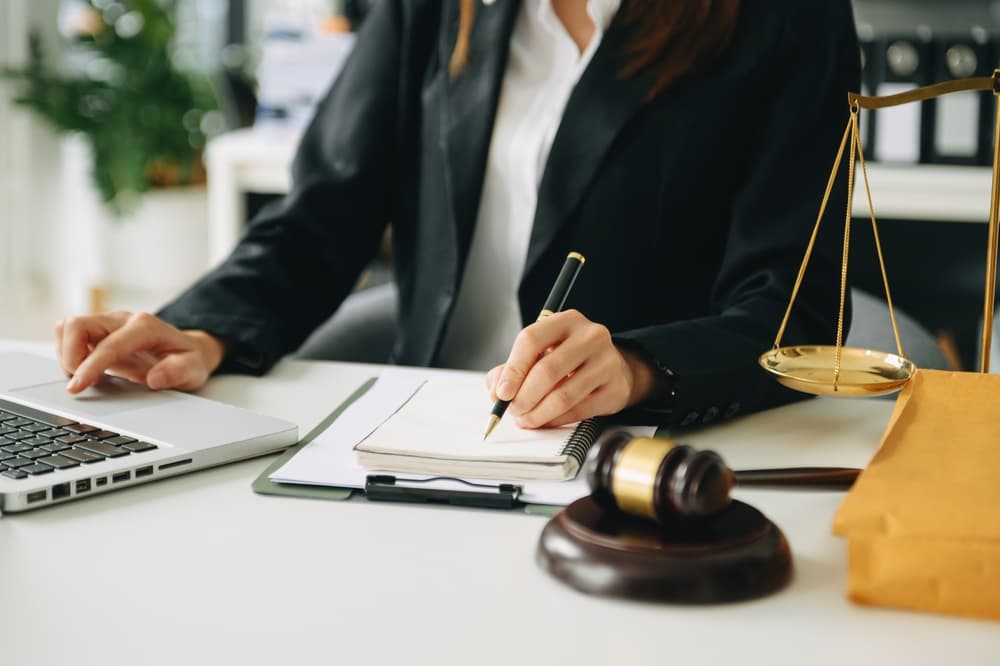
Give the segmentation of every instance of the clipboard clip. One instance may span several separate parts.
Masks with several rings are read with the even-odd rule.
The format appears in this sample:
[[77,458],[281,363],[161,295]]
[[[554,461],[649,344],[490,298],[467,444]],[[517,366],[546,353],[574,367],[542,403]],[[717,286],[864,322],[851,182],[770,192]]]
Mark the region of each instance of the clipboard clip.
[[[369,500],[382,501],[399,501],[423,503],[435,503],[488,508],[515,508],[521,506],[520,494],[523,487],[508,483],[494,484],[473,482],[454,477],[434,477],[418,479],[403,479],[390,475],[368,475],[365,482],[364,493]],[[425,484],[442,481],[452,482],[470,488],[458,490],[436,487],[429,487]]]

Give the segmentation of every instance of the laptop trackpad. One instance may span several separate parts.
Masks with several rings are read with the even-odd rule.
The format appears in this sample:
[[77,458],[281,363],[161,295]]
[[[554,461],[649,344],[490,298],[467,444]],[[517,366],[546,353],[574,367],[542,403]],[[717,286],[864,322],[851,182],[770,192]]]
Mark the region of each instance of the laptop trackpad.
[[110,415],[141,408],[163,405],[178,401],[184,400],[184,396],[170,391],[153,391],[144,386],[118,378],[107,376],[96,386],[90,388],[75,396],[65,391],[65,380],[37,385],[19,389],[8,390],[8,393],[29,402],[34,402],[54,411],[64,411],[82,420],[89,418],[101,420]]
[[7,394],[52,412],[60,412],[77,420],[107,427],[111,430],[170,445],[180,445],[190,449],[201,449],[287,431],[294,428],[291,424],[226,404],[175,391],[153,391],[144,386],[118,378],[106,377],[98,386],[90,388],[76,396],[66,393],[64,380],[7,391]]

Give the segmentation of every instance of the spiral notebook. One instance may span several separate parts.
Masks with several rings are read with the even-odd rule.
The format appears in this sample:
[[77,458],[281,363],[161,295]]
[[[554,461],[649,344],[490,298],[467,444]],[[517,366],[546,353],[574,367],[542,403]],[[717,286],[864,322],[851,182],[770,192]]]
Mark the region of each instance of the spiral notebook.
[[590,448],[599,435],[600,425],[593,418],[558,428],[520,429],[510,413],[503,419],[487,440],[483,440],[483,430],[492,406],[479,373],[458,373],[443,377],[433,377],[424,382],[405,404],[354,447],[359,465],[372,470],[467,478],[523,480],[566,480],[576,477]]

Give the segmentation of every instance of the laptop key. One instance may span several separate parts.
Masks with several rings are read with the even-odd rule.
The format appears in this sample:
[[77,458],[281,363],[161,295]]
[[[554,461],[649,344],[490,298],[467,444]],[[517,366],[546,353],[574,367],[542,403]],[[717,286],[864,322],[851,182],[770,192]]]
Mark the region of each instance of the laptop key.
[[33,450],[22,452],[20,455],[23,457],[31,459],[35,459],[51,455],[52,452],[41,449],[33,449]]
[[28,474],[19,470],[15,469],[8,469],[1,472],[0,471],[0,475],[2,475],[15,480],[20,479],[28,478]]
[[57,441],[46,444],[39,447],[40,449],[54,453],[70,448],[70,444],[65,444]]
[[19,471],[25,472],[32,475],[37,475],[52,472],[54,468],[48,465],[37,462],[34,464],[20,468]]
[[137,441],[135,438],[124,436],[119,436],[115,437],[101,440],[109,444],[119,446]]
[[77,461],[58,454],[54,454],[47,457],[41,458],[36,462],[43,463],[59,469],[63,469],[77,466],[81,463]]
[[88,438],[84,435],[80,434],[74,434],[70,435],[67,435],[56,437],[56,441],[61,443],[68,444],[73,444],[82,441],[84,441]]
[[47,437],[52,439],[56,439],[65,435],[66,435],[65,431],[61,429],[57,428],[51,428],[39,433],[37,435]]
[[93,426],[79,423],[75,423],[64,426],[63,429],[72,433],[82,434],[87,433],[93,432],[99,430],[99,429]]
[[33,433],[21,431],[16,432],[7,434],[6,437],[13,440],[21,440],[30,438],[35,437]]
[[20,443],[30,445],[34,447],[39,447],[51,443],[52,440],[48,439],[50,438],[36,437],[38,436],[23,440]]
[[118,433],[113,432],[105,430],[100,430],[88,433],[88,437],[92,439],[103,440],[105,439],[117,437]]
[[142,441],[133,441],[122,445],[122,447],[133,452],[140,452],[157,449],[157,445]]
[[96,454],[87,450],[76,448],[67,448],[61,451],[60,450],[60,455],[76,460],[82,463],[88,463],[97,462],[105,459],[105,456]]
[[84,442],[77,443],[77,447],[102,455],[113,458],[128,455],[129,451],[125,449],[114,446],[98,440],[88,440]]
[[16,454],[33,448],[29,445],[18,443],[14,444],[6,445],[0,448],[0,450],[4,451],[8,453]]
[[4,460],[5,465],[10,468],[18,468],[27,465],[32,464],[33,461],[31,459],[20,457]]
[[36,423],[30,423],[20,427],[21,429],[29,432],[36,433],[46,430],[49,430],[51,427],[47,424],[35,422]]

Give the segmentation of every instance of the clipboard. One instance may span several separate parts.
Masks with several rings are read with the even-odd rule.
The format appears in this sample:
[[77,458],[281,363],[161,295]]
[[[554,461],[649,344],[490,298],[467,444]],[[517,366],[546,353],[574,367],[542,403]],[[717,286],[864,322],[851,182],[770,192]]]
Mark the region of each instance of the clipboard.
[[282,453],[270,463],[252,483],[252,488],[257,494],[344,501],[354,497],[377,501],[392,501],[412,503],[510,510],[519,510],[527,514],[550,516],[555,515],[564,506],[525,502],[520,499],[520,486],[513,483],[494,484],[473,482],[465,479],[452,478],[456,485],[464,487],[448,490],[427,486],[428,480],[442,480],[442,477],[408,478],[382,473],[367,475],[364,488],[274,482],[269,477],[321,433],[335,420],[374,385],[377,378],[372,377],[362,385],[297,443]]

